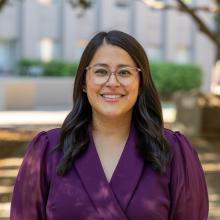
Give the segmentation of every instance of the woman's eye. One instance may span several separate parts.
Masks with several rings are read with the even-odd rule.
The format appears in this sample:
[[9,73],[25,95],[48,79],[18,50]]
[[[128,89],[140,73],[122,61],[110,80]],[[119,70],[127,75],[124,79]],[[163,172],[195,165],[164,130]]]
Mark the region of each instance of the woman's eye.
[[98,75],[107,75],[108,73],[109,72],[105,69],[97,69],[96,71],[95,69],[95,74]]
[[119,76],[125,76],[123,77],[127,76],[130,76],[131,74],[132,73],[128,70],[124,69],[122,70],[121,70],[118,72]]

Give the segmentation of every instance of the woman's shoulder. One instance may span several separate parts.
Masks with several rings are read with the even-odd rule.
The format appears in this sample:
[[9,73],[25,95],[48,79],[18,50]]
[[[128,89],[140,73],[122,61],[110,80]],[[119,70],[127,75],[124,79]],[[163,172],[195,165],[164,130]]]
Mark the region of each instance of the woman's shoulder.
[[45,131],[42,131],[36,134],[34,138],[32,139],[28,145],[20,170],[24,170],[26,166],[30,168],[29,169],[34,171],[37,169],[42,171],[47,178],[46,178],[50,183],[51,176],[55,171],[56,166],[59,160],[62,156],[62,152],[58,150],[55,151],[54,149],[57,145],[59,142],[60,132],[60,128],[56,128]]
[[164,129],[164,134],[170,144],[171,152],[174,155],[178,156],[182,156],[186,154],[197,154],[196,150],[195,149],[192,145],[188,138],[183,134],[179,131],[173,131],[169,129]]
[[[60,128],[56,128],[45,131],[41,131],[36,134],[33,138],[28,145],[25,156],[26,157],[31,158],[29,157],[34,157],[43,158],[49,156],[55,147],[59,144],[60,136]],[[60,154],[59,152],[58,154]]]
[[31,144],[35,144],[39,142],[41,143],[41,146],[45,146],[46,145],[50,147],[59,143],[60,134],[60,130],[62,129],[59,128],[55,128],[45,131],[44,130],[39,132],[35,135],[31,141]]
[[61,128],[52,128],[54,129],[44,130],[43,130],[37,133],[34,138],[47,137],[51,139],[55,139],[59,138],[60,134]]
[[185,135],[183,134],[179,131],[174,131],[170,129],[164,128],[164,134],[169,141],[174,142],[179,138],[186,139]]
[[194,176],[194,174],[199,171],[197,170],[202,170],[201,165],[201,163],[199,159],[198,154],[196,150],[192,144],[185,135],[178,131],[174,131],[167,129],[166,128],[164,133],[166,137],[170,144],[171,154],[171,159],[170,163],[171,169],[177,173],[177,175],[181,175],[182,173],[186,173],[189,175]]

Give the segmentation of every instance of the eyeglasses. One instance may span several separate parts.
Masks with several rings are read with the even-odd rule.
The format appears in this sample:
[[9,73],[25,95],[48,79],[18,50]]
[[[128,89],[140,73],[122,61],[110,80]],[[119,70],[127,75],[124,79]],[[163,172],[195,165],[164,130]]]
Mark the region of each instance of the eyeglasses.
[[109,68],[98,65],[93,65],[95,66],[89,66],[85,69],[91,73],[91,76],[94,81],[94,83],[99,85],[104,84],[109,81],[110,78],[112,74],[115,75],[116,80],[121,84],[127,85],[132,83],[138,75],[138,71],[139,72],[142,70],[136,67],[129,67],[131,66],[121,67],[119,68],[114,71],[111,71]]

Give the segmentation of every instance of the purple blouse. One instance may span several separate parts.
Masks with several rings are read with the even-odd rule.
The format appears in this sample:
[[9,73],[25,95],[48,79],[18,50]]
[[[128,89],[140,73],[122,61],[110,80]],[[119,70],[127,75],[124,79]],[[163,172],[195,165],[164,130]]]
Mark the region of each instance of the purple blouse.
[[56,167],[63,154],[58,150],[51,153],[51,149],[59,142],[60,128],[40,132],[32,141],[29,146],[25,156],[15,183],[11,206],[11,220],[207,220],[208,216],[208,198],[206,185],[202,168],[199,160],[197,154],[185,137],[180,133],[165,129],[165,135],[171,144],[172,156],[171,161],[165,173],[161,174],[156,172],[140,157],[136,148],[137,138],[135,128],[131,129],[127,142],[109,183],[103,171],[103,169],[91,134],[88,148],[84,154],[74,162],[72,169],[63,177],[56,175]]

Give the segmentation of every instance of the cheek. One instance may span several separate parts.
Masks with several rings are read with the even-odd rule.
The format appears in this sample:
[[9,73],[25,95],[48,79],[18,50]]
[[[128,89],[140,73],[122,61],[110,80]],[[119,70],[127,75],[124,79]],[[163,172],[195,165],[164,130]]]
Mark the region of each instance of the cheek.
[[136,85],[131,85],[133,86],[129,88],[130,93],[130,97],[131,96],[135,99],[136,99],[139,93],[139,84],[134,84]]
[[86,92],[88,100],[91,106],[92,106],[97,102],[97,98],[99,93],[98,94],[99,89],[98,87],[91,83],[86,83]]
[[92,92],[93,94],[96,90],[96,87],[89,76],[88,74],[86,77],[86,79],[85,86],[87,94],[87,96],[90,96],[90,93],[92,96]]
[[133,102],[133,107],[137,101],[139,94],[139,84],[134,88],[132,94],[133,92],[132,97],[133,101],[132,99]]

